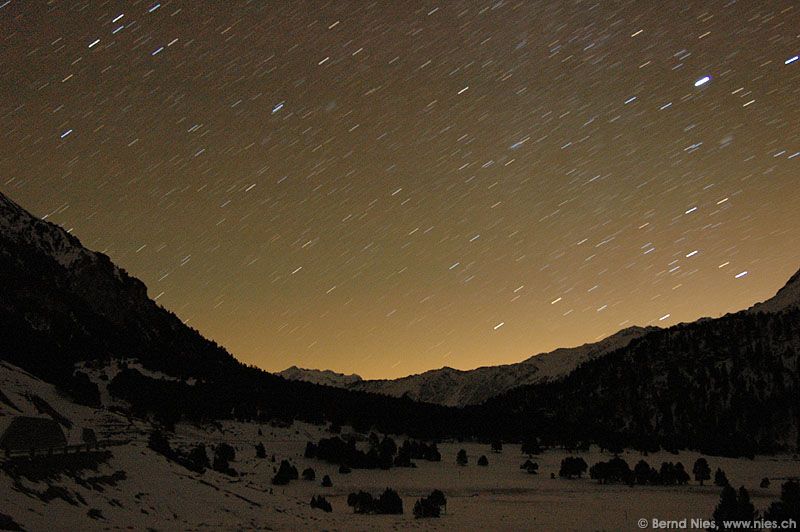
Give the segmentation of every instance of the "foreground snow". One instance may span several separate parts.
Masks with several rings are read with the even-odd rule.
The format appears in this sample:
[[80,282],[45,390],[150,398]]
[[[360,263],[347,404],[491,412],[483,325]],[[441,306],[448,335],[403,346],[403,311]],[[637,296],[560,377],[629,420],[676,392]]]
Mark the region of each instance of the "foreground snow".
[[[487,445],[450,443],[439,444],[443,460],[438,463],[417,461],[417,469],[359,470],[340,476],[337,466],[302,457],[306,441],[330,436],[320,427],[297,423],[286,429],[263,424],[225,422],[216,426],[179,425],[170,439],[173,446],[186,449],[200,442],[209,447],[224,441],[236,448],[236,460],[230,464],[241,476],[231,477],[210,470],[201,475],[193,473],[146,448],[148,424],[115,413],[75,405],[65,400],[50,386],[4,363],[0,368],[0,389],[25,414],[37,413],[28,396],[35,393],[75,424],[69,435],[73,442],[82,427],[94,427],[99,436],[130,437],[131,444],[110,448],[112,456],[95,471],[83,471],[74,478],[65,475],[46,482],[34,482],[0,472],[0,512],[10,516],[26,530],[191,529],[358,530],[422,528],[457,530],[546,530],[635,529],[637,519],[710,518],[721,489],[713,486],[653,487],[603,486],[587,479],[574,480],[550,479],[550,473],[557,473],[561,459],[569,453],[551,450],[532,459],[540,464],[540,475],[529,475],[518,468],[525,459],[516,445],[506,445],[502,453],[491,453]],[[748,460],[708,458],[712,471],[721,466],[734,486],[745,485],[759,510],[779,497],[781,479],[800,474],[800,461],[786,456]],[[400,516],[376,516],[354,515],[346,503],[348,493],[362,489],[376,494],[388,487],[395,488],[403,499],[405,513]],[[417,520],[410,514],[415,500],[440,488],[448,498],[447,513],[440,519]],[[276,464],[271,461],[272,454],[279,460],[290,459],[300,471],[310,466],[316,471],[316,481],[297,480],[282,488],[270,485]],[[656,468],[664,461],[680,461],[690,470],[697,453],[657,453],[643,458]],[[308,507],[312,495],[324,495],[334,508],[330,514]],[[44,494],[50,488],[63,488],[63,495],[44,503],[35,493]],[[610,457],[595,450],[581,454],[589,465]],[[455,455],[461,447],[469,453],[469,466],[456,466]],[[257,459],[254,444],[264,442],[268,459]],[[622,455],[632,467],[642,456],[630,451]],[[326,473],[332,477],[334,487],[322,488],[319,481]],[[19,415],[10,406],[0,403],[2,416]],[[476,466],[477,458],[484,453],[489,458],[489,467]],[[773,481],[767,490],[757,487],[764,476]],[[115,482],[107,479],[122,470],[126,478]],[[107,477],[94,487],[85,480]]]

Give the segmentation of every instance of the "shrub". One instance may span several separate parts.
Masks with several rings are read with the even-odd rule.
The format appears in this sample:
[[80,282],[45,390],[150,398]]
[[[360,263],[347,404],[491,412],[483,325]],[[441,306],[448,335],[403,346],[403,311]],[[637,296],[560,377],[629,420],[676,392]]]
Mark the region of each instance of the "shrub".
[[405,440],[397,451],[397,455],[394,460],[395,467],[415,467],[411,459],[418,459],[430,461],[441,461],[441,455],[435,443],[429,444],[423,442],[412,440]]
[[439,506],[431,502],[429,498],[421,498],[416,501],[413,508],[413,514],[415,518],[439,518],[441,511]]
[[428,498],[435,504],[439,506],[445,507],[445,512],[446,510],[447,500],[445,494],[440,490],[436,489],[431,492]]
[[320,495],[321,496],[312,496],[310,503],[311,508],[315,508],[320,509],[327,513],[332,512],[332,507],[330,503],[324,497]]
[[405,447],[401,447],[397,455],[394,459],[393,464],[396,467],[411,467],[415,464],[411,460],[411,453],[409,449]]
[[539,466],[537,462],[533,462],[530,460],[526,460],[519,468],[524,470],[530,474],[538,474],[538,470]]
[[634,479],[634,474],[630,469],[627,463],[623,458],[615,457],[607,462],[598,462],[589,469],[591,479],[596,479],[600,484],[613,483],[633,483]]
[[651,468],[646,461],[640,460],[633,469],[633,482],[640,485],[663,485],[667,486],[676,485],[684,485],[688,483],[690,478],[682,463],[663,462],[658,472],[655,468]]
[[730,485],[726,485],[722,491],[719,503],[713,513],[713,519],[719,526],[726,520],[752,521],[756,515],[755,509],[750,500],[749,494],[744,487],[740,487],[738,494]]
[[702,486],[705,481],[711,479],[710,474],[711,470],[706,459],[701,457],[696,460],[693,467],[693,472],[695,479]]
[[415,518],[437,518],[440,516],[442,507],[446,507],[447,500],[443,492],[439,490],[434,490],[428,497],[422,498],[417,500],[414,506],[413,511]]
[[287,485],[291,480],[295,480],[299,478],[298,472],[295,466],[294,466],[287,460],[282,460],[279,468],[272,480],[272,485]]
[[522,454],[533,455],[539,454],[541,451],[537,438],[531,437],[522,442],[521,449]]
[[346,503],[354,509],[354,513],[367,514],[403,514],[403,509],[402,500],[394,489],[387,488],[379,497],[375,498],[367,492],[361,491],[349,494]]
[[393,466],[400,467],[415,467],[411,459],[423,459],[431,461],[441,461],[441,455],[435,443],[431,444],[407,439],[399,448],[392,438],[385,436],[381,439],[376,433],[371,433],[369,437],[370,449],[366,452],[357,448],[355,439],[351,437],[347,439],[337,436],[326,438],[322,438],[316,443],[308,441],[303,455],[307,458],[316,458],[331,463],[355,469],[372,469],[377,468],[388,469]]
[[571,479],[575,477],[581,478],[581,477],[587,470],[588,466],[583,458],[570,456],[563,459],[560,466],[559,477]]
[[689,482],[690,478],[689,474],[685,470],[684,465],[680,462],[675,463],[675,472],[677,483],[680,485],[685,485]]
[[654,483],[653,481],[657,475],[654,469],[644,460],[640,460],[635,466],[633,470],[634,480],[636,484],[645,485]]
[[417,500],[414,504],[414,515],[417,519],[429,517],[438,517],[441,515],[443,506],[447,509],[447,497],[439,490],[433,490],[430,495]]
[[223,442],[218,445],[215,449],[212,468],[216,471],[233,476],[237,475],[236,471],[230,467],[229,462],[235,459],[235,451],[233,447]]
[[63,389],[76,403],[87,406],[93,407],[97,407],[101,406],[101,398],[98,386],[92,381],[85,372],[76,371],[63,387]]
[[[378,446],[372,447],[368,453],[357,448],[355,439],[351,438],[346,441],[339,436],[328,438],[321,438],[317,444],[308,441],[304,454],[306,458],[317,458],[333,464],[345,465],[352,468],[367,469],[391,466],[393,456],[381,455]],[[384,453],[391,451],[390,439],[385,444]]]
[[485,455],[481,455],[477,462],[477,465],[480,466],[487,466],[489,465],[487,457]]
[[395,442],[392,438],[385,436],[375,447],[378,454],[378,466],[382,469],[389,469],[392,465],[394,456],[397,452],[398,448]]
[[200,473],[204,472],[210,465],[205,446],[204,444],[200,443],[191,450],[187,456],[186,460],[189,468]]
[[314,458],[317,456],[317,452],[318,448],[317,445],[310,441],[306,443],[306,447],[304,453],[304,457],[307,458]]
[[462,449],[458,451],[456,459],[456,463],[461,466],[466,466],[468,462],[468,459],[466,451]]
[[373,512],[374,507],[374,503],[372,495],[363,491],[348,494],[347,505],[353,508],[354,513],[360,513],[364,514]]
[[97,437],[95,431],[91,428],[83,427],[81,434],[81,440],[89,446],[92,447],[97,447],[98,442]]
[[323,477],[321,485],[324,487],[331,487],[334,485],[333,484],[330,477],[327,474]]
[[304,480],[311,481],[315,480],[316,477],[314,469],[310,468],[306,468],[302,473],[302,476]]
[[383,514],[403,514],[403,507],[402,500],[396,491],[389,488],[385,490],[376,501],[376,513]]
[[157,430],[150,433],[148,440],[148,447],[154,451],[170,458],[173,454],[168,438],[160,431]]
[[777,522],[792,520],[796,522],[800,522],[800,485],[797,481],[791,480],[782,484],[780,500],[772,503],[765,513],[764,516],[766,520],[779,521]]
[[259,442],[255,447],[256,455],[257,458],[264,459],[266,458],[266,450],[263,444],[264,443]]
[[223,460],[228,461],[235,461],[235,449],[230,445],[226,443],[222,442],[215,449],[215,457],[218,457]]
[[436,462],[441,461],[441,455],[436,444],[436,443],[427,444],[423,442],[412,441],[409,443],[411,451],[411,457],[415,459],[423,459],[427,461],[432,461]]

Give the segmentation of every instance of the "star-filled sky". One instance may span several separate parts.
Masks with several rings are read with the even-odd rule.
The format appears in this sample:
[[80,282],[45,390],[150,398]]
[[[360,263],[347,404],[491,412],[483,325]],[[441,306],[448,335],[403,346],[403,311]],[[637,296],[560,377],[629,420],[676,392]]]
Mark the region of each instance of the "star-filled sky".
[[740,309],[773,294],[800,265],[800,6],[794,1],[517,1],[145,2],[0,0],[0,190],[33,212],[58,223],[144,281],[152,297],[244,361],[272,371],[295,365],[358,373],[369,378],[395,377],[447,365],[460,368],[515,362],[541,351],[593,341],[630,325],[668,325]]

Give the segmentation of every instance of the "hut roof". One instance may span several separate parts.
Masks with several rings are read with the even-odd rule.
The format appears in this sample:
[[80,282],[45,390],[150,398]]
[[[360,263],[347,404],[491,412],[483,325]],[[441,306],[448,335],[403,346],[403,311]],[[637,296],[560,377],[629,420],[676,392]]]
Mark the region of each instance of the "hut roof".
[[66,445],[66,438],[58,423],[50,418],[38,417],[19,416],[12,419],[0,436],[0,448],[7,450],[25,450],[58,447]]

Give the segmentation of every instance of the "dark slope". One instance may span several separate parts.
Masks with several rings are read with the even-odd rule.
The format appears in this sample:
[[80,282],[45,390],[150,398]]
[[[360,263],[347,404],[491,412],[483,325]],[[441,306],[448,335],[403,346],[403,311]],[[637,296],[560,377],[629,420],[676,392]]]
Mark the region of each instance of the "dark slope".
[[547,441],[576,445],[587,442],[597,442],[611,448],[634,445],[639,448],[692,448],[718,454],[747,455],[757,451],[795,450],[798,446],[798,427],[800,420],[800,374],[798,360],[800,349],[800,311],[791,307],[786,311],[774,313],[741,312],[651,332],[603,358],[587,362],[559,381],[515,389],[473,410],[476,426],[486,427],[486,433],[505,433],[507,438],[540,437]]
[[212,374],[222,368],[237,366],[235,359],[223,349],[183,324],[177,317],[148,298],[145,285],[114,265],[106,255],[84,249],[79,240],[56,225],[37,219],[0,194],[0,284],[2,291],[0,302],[0,352],[5,359],[53,382],[69,374],[74,363],[81,360],[102,360],[111,357],[138,358],[149,366],[179,376]]
[[369,428],[374,426],[387,431],[432,434],[454,431],[459,420],[446,408],[359,392],[351,392],[308,383],[292,382],[240,363],[223,348],[205,338],[147,297],[146,286],[113,264],[107,256],[84,249],[79,240],[56,225],[38,219],[0,193],[0,357],[65,389],[74,389],[73,374],[76,362],[104,363],[112,358],[137,359],[147,368],[177,377],[197,379],[194,385],[147,378],[134,370],[125,370],[111,384],[117,395],[130,401],[138,414],[153,414],[170,423],[180,418],[203,419],[214,418],[327,420]]

